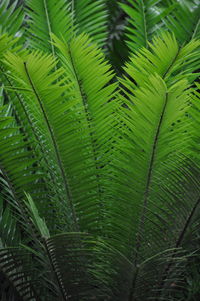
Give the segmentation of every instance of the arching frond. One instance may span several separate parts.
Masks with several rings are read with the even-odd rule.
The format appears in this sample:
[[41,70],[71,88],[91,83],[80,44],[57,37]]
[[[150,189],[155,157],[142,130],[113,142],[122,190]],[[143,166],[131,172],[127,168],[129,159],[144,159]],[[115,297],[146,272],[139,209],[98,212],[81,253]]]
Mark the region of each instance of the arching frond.
[[[109,81],[113,78],[113,74],[102,53],[96,46],[91,44],[89,39],[84,34],[70,41],[72,42],[68,45],[54,37],[56,45],[60,51],[60,56],[62,65],[72,85],[70,89],[71,99],[67,100],[72,104],[70,112],[71,116],[80,123],[79,126],[82,130],[82,137],[85,139],[80,139],[79,133],[75,131],[76,124],[71,123],[71,129],[73,132],[73,137],[71,141],[71,145],[76,145],[78,140],[78,145],[82,147],[79,149],[73,148],[71,150],[75,159],[73,165],[70,165],[71,172],[76,173],[76,177],[77,181],[73,182],[76,188],[75,193],[75,199],[78,200],[77,209],[80,213],[87,207],[96,208],[98,214],[89,216],[80,215],[80,221],[85,229],[84,223],[89,225],[96,219],[96,227],[102,218],[104,188],[102,186],[105,180],[105,175],[112,152],[113,141],[115,140],[116,132],[114,126],[118,123],[112,117],[116,106],[114,101],[116,84],[112,84],[108,85]],[[84,162],[88,162],[88,166],[84,165],[84,172],[80,179],[76,172]],[[73,96],[71,91],[75,91]],[[82,154],[80,150],[85,150]],[[84,188],[89,184],[88,188]],[[64,140],[62,144],[64,147]]]
[[[0,151],[0,166],[2,182],[6,195],[8,192],[7,198],[13,198],[15,205],[24,195],[24,190],[36,196],[36,198],[40,199],[44,193],[44,190],[41,185],[41,173],[37,172],[37,168],[34,164],[36,163],[36,158],[33,157],[33,154],[30,150],[30,145],[25,142],[26,137],[21,134],[19,129],[16,125],[13,117],[7,115],[8,106],[0,106],[0,136],[2,144]],[[17,169],[16,165],[20,164]]]
[[[138,86],[143,85],[143,84],[148,76],[155,73],[159,74],[163,79],[169,83],[174,83],[182,78],[186,77],[192,82],[198,75],[198,73],[193,73],[198,69],[199,65],[199,57],[198,48],[200,44],[200,40],[193,40],[184,46],[183,47],[179,47],[174,35],[166,32],[167,33],[163,33],[161,37],[154,37],[153,42],[150,46],[150,50],[144,48],[139,51],[136,55],[131,55],[130,62],[125,69],[126,73],[132,77]],[[132,85],[130,80],[126,77],[126,82],[125,84],[128,89],[129,83]]]
[[[175,296],[177,291],[181,285],[185,287],[185,277],[187,273],[187,266],[193,254],[190,247],[195,237],[192,234],[192,227],[198,215],[200,202],[199,195],[199,169],[189,158],[176,156],[173,161],[169,160],[163,166],[162,173],[158,172],[154,179],[154,186],[150,192],[151,196],[148,208],[146,206],[146,216],[142,224],[145,228],[144,232],[139,234],[142,243],[139,248],[133,248],[133,253],[126,257],[119,250],[123,250],[124,238],[129,228],[125,229],[124,225],[128,217],[128,211],[122,217],[123,207],[112,209],[114,214],[111,220],[111,224],[117,233],[117,225],[121,232],[124,231],[120,239],[110,237],[109,242],[111,245],[115,244],[115,254],[110,259],[108,250],[105,255],[105,262],[109,258],[111,265],[116,271],[113,275],[113,281],[111,285],[115,287],[113,300],[161,300],[161,298],[169,298]],[[122,205],[125,199],[125,192],[129,193],[129,202],[134,201],[134,210],[136,210],[135,199],[131,199],[130,188],[128,191],[124,191],[121,204]],[[134,217],[132,217],[129,226],[136,223]],[[114,218],[121,221],[121,225],[115,223]],[[129,240],[129,248],[136,243]],[[133,236],[137,228],[133,228]],[[121,203],[119,199],[118,205]]]
[[[112,143],[110,131],[114,132],[113,127],[116,121],[111,119],[115,103],[111,101],[115,94],[116,85],[105,86],[113,76],[109,66],[104,61],[104,57],[95,46],[89,46],[90,42],[84,35],[72,40],[69,48],[57,40],[57,45],[60,49],[62,54],[63,69],[59,69],[52,74],[56,62],[52,57],[36,52],[22,58],[10,53],[6,56],[7,64],[12,71],[21,91],[26,98],[26,107],[33,117],[33,130],[41,134],[37,136],[43,148],[44,154],[49,162],[49,172],[54,175],[54,182],[57,182],[59,193],[63,192],[62,200],[63,204],[62,214],[68,215],[68,220],[73,220],[73,228],[81,222],[83,229],[89,229],[95,219],[96,228],[100,227],[98,220],[102,217],[102,190],[101,177],[110,159],[111,152],[110,147]],[[97,70],[96,77],[92,78],[93,70]],[[92,213],[95,207],[97,211],[96,214]],[[46,86],[42,83],[45,78]],[[66,128],[64,133],[60,130]]]
[[163,21],[165,22],[167,28],[174,33],[177,39],[180,43],[182,45],[188,42],[192,39],[199,39],[200,37],[200,5],[199,1],[193,0],[182,0],[180,1],[172,1],[172,3],[176,3],[175,8]]
[[70,39],[73,32],[73,25],[71,11],[71,4],[66,2],[65,0],[60,0],[56,1],[52,0],[26,0],[27,8],[26,13],[28,18],[27,21],[29,26],[27,38],[31,47],[45,51],[49,53],[55,54],[54,46],[51,42],[51,33],[53,33],[60,37],[64,37],[67,41]]
[[[155,173],[160,169],[162,175],[162,163],[166,161],[169,155],[178,152],[184,152],[192,131],[188,119],[187,126],[187,132],[184,123],[185,114],[189,106],[188,102],[189,98],[187,90],[187,82],[181,81],[168,89],[162,79],[157,76],[150,76],[148,84],[144,87],[134,91],[135,96],[129,95],[130,102],[123,97],[122,101],[128,106],[120,111],[120,115],[125,117],[122,119],[123,125],[120,131],[123,138],[119,153],[118,161],[115,163],[119,174],[116,179],[117,183],[115,185],[116,191],[117,203],[113,208],[115,218],[119,217],[118,214],[124,215],[124,221],[119,224],[121,234],[123,238],[127,237],[126,243],[128,244],[133,234],[136,240],[141,236],[136,237],[135,229],[143,227],[144,219],[148,205],[149,199],[155,179],[154,178]],[[173,130],[173,124],[180,120],[179,125]],[[121,188],[126,186],[126,192]],[[134,233],[128,238],[127,234]],[[139,216],[144,216],[140,220]],[[128,213],[126,209],[128,205]],[[110,207],[111,212],[113,207]]]
[[107,32],[108,14],[106,6],[106,1],[104,0],[98,0],[94,2],[93,0],[71,0],[72,10],[73,8],[74,14],[74,21],[77,26],[77,29],[79,33],[85,33],[89,34],[90,38],[94,41],[100,46],[104,46],[107,36]]
[[174,6],[172,5],[166,8],[162,8],[158,6],[160,1],[156,0],[128,0],[128,3],[122,3],[121,6],[124,11],[125,11],[129,18],[128,19],[129,23],[126,28],[127,32],[127,37],[128,39],[127,44],[133,53],[137,50],[143,47],[148,48],[149,43],[152,39],[153,35],[161,28],[163,24],[161,19],[170,13]]
[[[52,69],[54,69],[56,63],[53,57],[48,55],[44,55],[38,51],[22,58],[11,53],[7,55],[7,63],[13,72],[17,71],[15,79],[18,84],[20,84],[21,89],[25,98],[25,102],[24,107],[28,115],[32,115],[30,121],[32,125],[32,129],[36,133],[35,137],[39,140],[41,149],[40,150],[47,159],[42,163],[49,165],[44,167],[47,168],[55,181],[50,184],[54,185],[55,192],[59,191],[60,196],[63,192],[62,197],[59,198],[65,209],[61,211],[66,216],[72,214],[72,218],[75,222],[74,226],[77,227],[73,214],[73,205],[71,202],[71,195],[65,169],[64,169],[62,160],[60,156],[60,152],[54,132],[55,131],[54,127],[48,119],[54,116],[47,114],[49,113],[46,104],[48,104],[53,110],[55,102],[60,101],[59,113],[62,106],[63,111],[60,114],[64,114],[67,104],[62,104],[62,100],[61,96],[64,90],[60,83],[54,84],[52,83],[58,80],[62,73],[62,69],[58,69],[54,74],[51,74]],[[71,207],[70,212],[65,208]],[[72,219],[68,216],[68,222]],[[61,118],[58,114],[56,118]],[[46,82],[46,86],[44,86],[44,81]]]

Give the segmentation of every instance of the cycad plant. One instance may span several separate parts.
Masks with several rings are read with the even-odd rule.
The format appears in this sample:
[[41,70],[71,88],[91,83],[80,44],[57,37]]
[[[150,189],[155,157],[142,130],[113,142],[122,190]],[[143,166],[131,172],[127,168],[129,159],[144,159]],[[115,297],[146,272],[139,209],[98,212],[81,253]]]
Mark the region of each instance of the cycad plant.
[[199,131],[200,121],[200,86],[198,82],[200,63],[200,4],[198,0],[117,0],[33,0],[17,1],[1,0],[0,9],[0,235],[0,301],[90,301],[157,301],[162,300],[197,301],[200,295],[199,229],[200,181]]

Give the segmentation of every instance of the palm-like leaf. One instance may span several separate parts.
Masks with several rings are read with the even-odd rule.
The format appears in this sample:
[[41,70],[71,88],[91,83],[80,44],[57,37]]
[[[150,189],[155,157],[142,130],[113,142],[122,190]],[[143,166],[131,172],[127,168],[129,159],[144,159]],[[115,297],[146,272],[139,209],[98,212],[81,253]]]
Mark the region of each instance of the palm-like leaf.
[[[88,193],[87,206],[91,200],[91,209],[94,205],[98,211],[98,219],[102,218],[103,201],[102,194],[104,190],[102,183],[105,181],[104,174],[111,156],[113,143],[116,133],[114,127],[116,123],[115,119],[110,118],[115,110],[115,104],[112,100],[115,96],[115,92],[116,84],[107,85],[113,77],[113,73],[109,70],[110,66],[104,62],[104,55],[94,45],[90,45],[90,41],[86,36],[82,35],[70,42],[68,49],[66,44],[60,41],[55,38],[56,44],[60,51],[61,55],[61,61],[67,73],[71,79],[76,93],[72,99],[74,103],[74,118],[79,121],[83,130],[84,140],[80,141],[81,149],[87,149],[87,154],[82,154],[87,156],[82,163],[87,159],[88,165],[84,167],[84,178],[80,178],[77,183],[76,198],[78,200],[77,209],[81,211],[85,208],[86,193]],[[74,161],[73,166],[70,166],[71,170],[75,169],[73,174],[77,173],[78,161],[80,157],[80,153],[76,150],[77,159]],[[96,217],[82,216],[79,221],[89,218],[88,225],[91,224],[91,220]],[[73,129],[73,139],[78,139]],[[84,187],[87,187],[88,180],[90,184],[86,191]],[[93,70],[98,70],[94,77]],[[76,143],[76,140],[72,140],[72,145]],[[97,203],[93,201],[98,199]],[[73,152],[75,157],[75,150]]]
[[31,35],[28,39],[32,47],[51,52],[54,56],[55,52],[54,47],[51,41],[51,35],[52,33],[59,37],[64,37],[66,41],[72,37],[76,31],[81,32],[86,32],[91,35],[92,39],[100,45],[102,46],[107,36],[106,30],[107,26],[107,13],[105,0],[99,0],[94,3],[93,1],[89,0],[70,1],[62,0],[57,1],[47,0],[43,1],[39,0],[35,1],[29,0],[27,2],[27,8],[28,23],[30,26],[28,31]]
[[193,0],[187,1],[189,0],[182,0],[180,1],[172,1],[172,3],[176,3],[175,9],[173,10],[171,14],[164,19],[164,21],[168,29],[173,32],[176,36],[178,41],[182,44],[183,44],[190,41],[190,40],[195,38],[198,39],[200,38],[200,6],[199,1]]
[[108,13],[106,7],[106,1],[104,0],[98,0],[94,2],[95,1],[89,0],[71,0],[71,3],[74,14],[74,19],[76,26],[77,24],[77,29],[79,33],[87,33],[91,37],[93,41],[97,42],[99,46],[103,46],[107,37],[107,33]]
[[[55,66],[55,60],[49,56],[42,56],[42,53],[36,53],[24,58],[19,57],[10,54],[7,58],[11,68],[15,70],[18,68],[17,81],[22,84],[25,89],[24,94],[26,102],[24,106],[27,111],[32,113],[33,117],[31,118],[32,126],[38,140],[43,147],[40,151],[44,151],[48,159],[48,168],[52,170],[51,173],[55,179],[53,183],[57,181],[57,191],[59,190],[63,193],[62,198],[69,201],[63,202],[63,206],[66,206],[66,202],[70,206],[73,214],[73,206],[71,203],[71,195],[66,175],[55,136],[53,127],[49,120],[47,109],[44,104],[49,103],[50,90],[51,92],[50,102],[52,108],[54,104],[53,101],[59,101],[58,99],[63,92],[63,88],[58,84],[52,86],[52,82],[58,79],[61,74],[60,68],[53,76],[49,73]],[[65,208],[63,213],[66,215],[70,214]],[[41,82],[45,79],[46,83],[46,88]],[[63,113],[66,109],[67,104],[64,104]],[[34,97],[35,101],[33,103],[30,97]],[[38,69],[39,74],[35,73]],[[61,99],[60,102],[62,106]]]
[[[172,124],[181,119],[184,119],[184,113],[188,108],[188,104],[189,96],[184,91],[187,87],[186,83],[182,81],[173,86],[168,90],[160,77],[151,76],[149,80],[148,86],[134,91],[135,96],[130,96],[130,101],[125,104],[129,107],[124,109],[123,127],[121,131],[124,146],[126,141],[126,147],[120,147],[121,159],[123,164],[120,168],[120,173],[125,174],[126,183],[122,181],[122,176],[120,176],[120,182],[116,184],[117,190],[117,195],[119,199],[119,205],[114,207],[113,210],[116,211],[116,218],[119,212],[125,212],[123,227],[125,232],[120,232],[125,239],[125,233],[133,233],[138,226],[138,212],[141,212],[142,208],[147,206],[149,196],[152,190],[151,186],[154,182],[154,173],[161,168],[160,164],[165,161],[170,153],[174,153],[178,148],[179,152],[184,151],[190,137],[189,122],[187,123],[188,129],[188,133],[185,129],[184,123],[173,130]],[[126,193],[120,188],[121,184],[126,187]],[[129,202],[129,209],[128,215],[125,209]],[[130,203],[130,196],[134,204]],[[130,230],[130,224],[134,227]],[[141,226],[144,222],[142,217]],[[129,244],[129,237],[126,244]],[[143,137],[139,138],[141,134],[141,132]]]
[[[102,207],[101,200],[101,176],[103,171],[102,167],[108,164],[110,153],[108,150],[111,143],[108,128],[112,131],[112,126],[110,117],[114,110],[113,102],[109,102],[114,96],[116,84],[105,87],[113,76],[111,72],[109,72],[110,66],[104,63],[104,58],[101,52],[94,46],[89,46],[90,41],[84,36],[72,40],[68,52],[65,45],[57,40],[57,45],[61,51],[63,65],[64,69],[59,69],[53,74],[50,72],[54,69],[56,61],[51,57],[36,52],[22,58],[9,53],[6,57],[9,68],[14,71],[18,70],[14,79],[20,84],[19,88],[26,99],[25,109],[32,114],[33,118],[32,125],[34,132],[38,133],[37,137],[48,160],[49,166],[48,168],[54,179],[54,186],[56,181],[59,193],[63,192],[63,217],[69,215],[68,220],[72,220],[73,227],[78,227],[76,212],[84,212],[85,208],[84,202],[90,200],[91,204],[91,210],[99,208],[98,214],[99,218],[103,215],[99,211]],[[84,223],[87,230],[95,216],[89,214],[83,214],[79,215],[79,223]],[[91,72],[96,69],[98,70],[97,77],[91,82]],[[67,124],[66,133],[60,133],[61,127]],[[55,103],[60,104],[55,115]],[[82,128],[83,138],[80,138],[79,129]],[[86,66],[90,69],[89,74],[84,71]],[[84,174],[78,172],[84,168]],[[46,86],[42,83],[45,78]],[[104,123],[99,123],[104,118]],[[63,101],[63,93],[66,100]],[[65,135],[69,135],[66,141]],[[53,83],[57,80],[57,84]]]
[[42,0],[27,0],[27,9],[26,13],[28,17],[27,21],[29,25],[28,34],[29,32],[28,40],[31,46],[34,48],[43,50],[53,54],[55,54],[54,46],[51,42],[51,32],[61,37],[62,36],[67,40],[71,37],[73,30],[72,25],[73,25],[71,12],[71,8],[70,4],[67,4],[65,0],[54,1],[50,0],[40,1]]
[[[0,231],[0,259],[1,299],[6,300],[43,301],[78,300],[118,301],[153,300],[182,300],[180,296],[188,293],[183,290],[198,254],[200,192],[199,187],[199,93],[194,84],[199,66],[199,40],[190,39],[199,36],[199,24],[198,19],[199,3],[195,1],[157,1],[151,0],[123,1],[122,6],[128,17],[115,5],[114,12],[123,19],[120,23],[121,37],[126,22],[130,18],[128,44],[132,52],[123,77],[116,79],[102,52],[94,42],[103,47],[107,34],[107,26],[113,31],[107,15],[106,1],[72,0],[26,0],[26,23],[27,29],[26,42],[19,46],[23,39],[14,39],[6,34],[0,37],[0,77],[3,84],[0,90]],[[3,14],[0,30],[19,35],[21,20],[20,9],[15,11],[16,5],[10,6],[8,1],[3,0],[0,9]],[[182,31],[178,25],[175,30],[180,46],[174,35],[167,32],[153,38],[153,33],[162,27],[173,28],[181,18],[186,21]],[[112,40],[108,33],[109,46],[106,50],[107,56],[111,56]],[[113,10],[111,1],[108,5],[109,11]],[[91,38],[85,35],[84,30],[90,34]],[[8,23],[9,15],[13,22]],[[16,27],[13,20],[16,16]]]
[[173,10],[173,5],[166,8],[160,8],[158,5],[160,1],[156,0],[129,0],[127,4],[121,4],[121,6],[126,13],[129,17],[129,24],[127,27],[127,35],[128,39],[127,43],[131,51],[134,52],[142,47],[148,47],[149,43],[152,39],[153,35],[162,27],[162,18],[167,15],[168,15],[171,10]]
[[[179,47],[174,35],[170,34],[166,32],[161,35],[161,37],[155,37],[152,44],[150,44],[150,50],[144,48],[140,50],[137,54],[130,57],[130,62],[125,69],[126,73],[132,78],[133,78],[137,85],[143,85],[147,77],[151,74],[156,73],[160,75],[166,82],[170,84],[182,79],[182,78],[187,77],[189,81],[193,81],[197,78],[198,74],[193,72],[198,69],[199,63],[199,53],[198,55],[199,40],[194,40],[190,42],[183,47]],[[126,82],[125,84],[127,88],[130,86],[134,86],[128,78],[126,78]]]
[[[114,295],[112,300],[159,300],[175,297],[178,293],[176,292],[180,287],[185,285],[186,266],[192,253],[188,239],[192,242],[194,238],[191,234],[191,227],[195,222],[198,217],[198,209],[200,204],[199,193],[199,168],[195,167],[194,163],[185,158],[176,156],[175,161],[167,161],[163,169],[162,175],[158,172],[154,179],[154,186],[150,193],[149,205],[146,208],[146,215],[142,225],[145,226],[145,232],[140,233],[141,242],[140,247],[133,248],[133,252],[126,258],[119,252],[113,251],[111,259],[108,254],[108,249],[105,254],[105,258],[109,259],[112,266],[116,271],[113,275],[113,282],[115,279],[115,285],[112,282]],[[113,210],[114,216],[119,223],[120,218],[122,224],[118,229],[122,232],[122,226],[124,227],[123,237],[112,237],[109,241],[115,244],[119,251],[125,243],[124,237],[130,229],[125,229],[124,224],[129,216],[126,210],[126,215],[122,216],[123,209],[121,205],[119,212],[116,211],[119,207]],[[111,225],[115,227],[115,233],[117,233],[116,224],[113,219]],[[135,244],[129,240],[129,248]],[[179,165],[180,171],[177,170],[177,160]],[[133,217],[130,224],[134,223],[134,217]],[[123,203],[119,201],[119,206]]]
[[[24,188],[30,193],[37,199],[43,198],[44,194],[45,194],[44,190],[43,185],[41,187],[41,173],[38,173],[36,165],[34,166],[36,159],[34,159],[33,153],[29,149],[29,144],[24,141],[27,138],[22,134],[20,133],[19,128],[16,126],[14,118],[10,114],[9,105],[2,105],[0,108],[0,135],[2,143],[0,154],[0,168],[1,172],[0,181],[2,192],[3,201],[6,207],[10,204],[15,211],[16,214],[19,214],[18,210],[23,211],[22,199],[24,196]],[[15,222],[11,220],[10,225],[5,225],[5,230],[10,231],[14,231]],[[16,162],[20,162],[20,166],[16,166]],[[9,215],[6,216],[9,218]]]

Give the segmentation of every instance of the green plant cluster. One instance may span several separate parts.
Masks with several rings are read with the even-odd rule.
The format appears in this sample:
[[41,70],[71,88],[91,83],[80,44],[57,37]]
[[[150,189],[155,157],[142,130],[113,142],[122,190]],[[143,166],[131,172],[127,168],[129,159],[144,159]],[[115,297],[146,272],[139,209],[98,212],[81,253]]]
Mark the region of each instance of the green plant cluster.
[[200,297],[200,101],[199,71],[200,67],[200,0],[31,0],[17,1],[1,0],[0,5],[0,301],[151,301],[197,301]]

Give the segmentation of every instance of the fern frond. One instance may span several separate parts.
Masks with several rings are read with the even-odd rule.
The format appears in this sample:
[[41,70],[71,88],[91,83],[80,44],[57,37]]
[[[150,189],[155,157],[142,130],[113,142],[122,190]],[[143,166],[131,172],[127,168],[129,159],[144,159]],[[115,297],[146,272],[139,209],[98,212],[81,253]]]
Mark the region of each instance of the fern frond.
[[[41,190],[37,198],[42,205],[39,210],[48,210],[48,224],[51,223],[52,228],[56,228],[55,215],[57,214],[55,209],[57,202],[55,199],[60,200],[62,199],[59,192],[59,188],[57,187],[56,180],[55,172],[52,168],[51,160],[46,156],[43,155],[46,153],[46,147],[43,140],[41,138],[41,133],[27,104],[26,96],[24,97],[20,92],[24,87],[17,88],[13,80],[10,76],[10,72],[7,67],[6,64],[2,64],[1,69],[1,76],[2,80],[6,86],[6,90],[7,94],[6,97],[10,104],[15,115],[21,131],[22,131],[26,140],[31,148],[32,155],[37,162],[35,167],[37,170],[39,176],[40,173],[41,180],[37,184],[40,191],[41,189],[41,184],[43,188],[43,197],[41,194]],[[3,55],[3,50],[5,51],[11,48],[10,42],[11,38],[6,36],[3,36],[0,44],[2,48],[2,57]],[[15,47],[11,50],[15,51],[22,56],[26,56],[25,52],[20,50],[19,53],[19,47]],[[46,178],[42,178],[42,173],[43,175],[46,171]],[[34,196],[34,198],[37,197],[37,191]],[[43,204],[49,204],[46,206]],[[60,220],[58,217],[56,220]],[[53,220],[55,223],[53,226]],[[30,89],[27,90],[30,92]],[[28,88],[24,88],[25,90]],[[9,42],[8,44],[7,39]]]
[[26,14],[28,18],[27,21],[29,26],[28,31],[29,34],[27,38],[31,47],[42,50],[55,55],[55,51],[54,47],[52,43],[51,33],[53,33],[60,37],[64,37],[68,41],[71,37],[74,31],[72,19],[72,15],[70,3],[68,3],[64,0],[55,1],[53,0],[43,0],[45,1],[37,0],[26,0],[27,7]]
[[[71,202],[71,194],[67,178],[66,172],[63,166],[63,162],[60,156],[60,152],[54,132],[55,130],[48,118],[53,118],[53,111],[47,112],[50,110],[45,106],[47,105],[54,111],[54,105],[56,101],[60,101],[59,114],[63,114],[63,116],[68,104],[62,104],[62,100],[61,96],[64,90],[60,83],[53,84],[54,81],[57,81],[63,72],[60,68],[53,75],[51,72],[54,68],[56,63],[54,58],[48,55],[44,55],[40,52],[36,52],[24,57],[20,57],[11,53],[6,56],[9,67],[16,74],[15,77],[16,82],[22,87],[22,91],[25,98],[25,109],[28,113],[29,116],[32,115],[31,119],[33,131],[36,132],[36,136],[42,146],[44,152],[43,156],[46,156],[47,160],[43,163],[48,165],[47,167],[54,178],[54,184],[56,183],[55,190],[63,193],[62,197],[59,198],[65,208],[62,212],[67,215],[72,213],[72,218],[75,222],[74,226],[77,226],[73,216],[73,205]],[[72,206],[70,212],[66,209],[66,206]],[[67,218],[70,222],[71,217]],[[43,85],[45,81],[47,85]],[[61,117],[57,114],[57,118]],[[61,106],[63,110],[61,113]]]
[[[110,66],[104,63],[104,58],[100,51],[93,46],[89,46],[90,41],[84,35],[71,41],[69,52],[64,44],[57,41],[62,53],[63,69],[59,69],[55,72],[51,73],[56,63],[52,57],[36,52],[22,58],[12,54],[6,55],[7,64],[14,75],[16,82],[23,88],[21,92],[26,96],[26,105],[33,117],[33,128],[40,133],[41,144],[46,145],[45,150],[45,155],[48,159],[53,173],[58,186],[59,192],[63,191],[63,205],[62,214],[69,215],[68,220],[72,219],[74,228],[78,225],[75,211],[80,212],[78,215],[79,222],[87,231],[95,218],[97,227],[99,226],[97,221],[103,214],[91,214],[95,207],[102,211],[101,198],[101,189],[100,176],[103,172],[102,166],[107,166],[109,160],[110,150],[108,153],[110,142],[110,136],[107,129],[112,127],[110,116],[113,114],[113,102],[110,102],[115,94],[116,85],[105,86],[113,76],[109,70]],[[93,70],[97,70],[96,78],[92,79]],[[66,128],[65,132],[61,133],[62,127]],[[80,129],[84,135],[80,137]],[[83,214],[84,210],[87,210],[87,214]],[[101,122],[104,115],[104,123]],[[89,199],[91,205],[88,207]],[[80,172],[84,169],[84,173]],[[45,79],[46,84],[43,83]]]
[[[56,46],[60,51],[60,57],[62,65],[72,85],[70,91],[74,91],[74,97],[72,94],[70,102],[72,103],[70,113],[73,119],[78,121],[82,130],[82,139],[78,133],[76,134],[75,128],[76,124],[71,123],[73,132],[73,140],[71,140],[71,145],[75,145],[77,140],[82,149],[70,149],[76,158],[70,166],[71,170],[77,178],[77,182],[74,182],[76,189],[77,210],[81,212],[86,206],[87,199],[87,207],[90,201],[91,206],[97,210],[98,214],[98,218],[94,215],[88,216],[80,216],[80,221],[89,225],[94,218],[96,219],[102,218],[101,208],[103,208],[102,199],[102,194],[104,190],[101,183],[105,180],[104,176],[112,151],[112,142],[114,141],[116,134],[114,127],[117,121],[111,118],[115,110],[115,102],[111,100],[115,98],[116,84],[107,85],[113,77],[113,73],[105,60],[104,62],[104,56],[100,50],[95,47],[85,34],[73,39],[69,45],[68,45],[54,37]],[[88,161],[88,165],[84,165],[84,174],[79,178],[76,171],[80,169],[79,164],[83,164]],[[86,196],[86,190],[88,194],[88,199]],[[62,144],[64,147],[64,139]],[[83,152],[80,150],[88,150]],[[94,74],[94,69],[97,72]]]
[[[59,284],[60,290],[62,292],[63,300],[68,300],[68,298],[75,300],[93,300],[94,296],[99,300],[107,300],[108,296],[104,290],[105,284],[103,280],[98,278],[98,272],[101,268],[101,262],[105,266],[102,257],[106,249],[101,246],[99,242],[89,235],[85,233],[63,233],[63,234],[51,237],[45,242],[47,251]],[[105,278],[106,271],[104,269],[104,280]]]
[[121,6],[124,11],[125,11],[129,18],[128,19],[129,23],[126,28],[128,40],[127,43],[132,53],[141,48],[144,47],[148,48],[149,44],[152,40],[153,35],[162,27],[162,18],[169,14],[173,10],[174,6],[172,5],[166,8],[160,8],[158,5],[160,1],[156,0],[128,0],[128,3],[122,3]]
[[[159,37],[154,37],[153,42],[150,46],[150,50],[144,48],[139,51],[136,55],[131,55],[130,62],[125,69],[126,73],[132,78],[133,78],[137,85],[143,85],[143,84],[150,74],[158,73],[168,84],[174,83],[179,80],[186,77],[192,82],[198,77],[198,73],[193,73],[198,70],[199,62],[199,57],[198,48],[200,44],[200,40],[193,40],[184,46],[183,47],[179,47],[174,35],[166,32]],[[126,82],[125,84],[127,87],[132,85],[130,80],[126,77]]]
[[[140,238],[143,242],[139,249],[133,249],[133,253],[128,256],[122,256],[119,250],[123,250],[125,230],[120,239],[111,237],[108,240],[111,245],[115,245],[115,250],[110,259],[108,249],[104,257],[110,262],[111,266],[114,270],[112,281],[114,296],[113,300],[159,300],[162,298],[169,298],[175,295],[180,285],[185,285],[186,267],[193,256],[195,256],[191,250],[190,245],[195,238],[192,232],[192,226],[199,217],[199,207],[200,203],[199,192],[199,167],[187,157],[178,156],[174,156],[173,161],[167,160],[162,167],[162,172],[159,170],[155,171],[154,184],[150,192],[149,206],[146,209],[146,216],[142,223],[146,230],[140,234]],[[119,221],[121,218],[121,225],[117,224],[122,234],[124,224],[128,216],[127,212],[130,211],[131,205],[122,218],[123,209],[112,208],[115,213],[110,221],[116,232],[117,229],[114,217]],[[134,217],[132,217],[129,226],[136,223]],[[129,240],[129,248],[135,243]],[[129,203],[132,194],[129,191]],[[134,201],[134,211],[137,208]],[[136,230],[133,226],[133,236]],[[130,230],[127,227],[126,231]],[[118,202],[120,206],[120,199]],[[125,200],[125,195],[123,201]]]
[[77,25],[77,29],[79,33],[87,33],[94,42],[98,43],[99,46],[104,46],[107,36],[107,32],[108,14],[106,6],[106,1],[104,0],[98,0],[94,2],[93,0],[71,0],[74,13],[75,24]]
[[[187,147],[188,140],[192,132],[188,119],[187,130],[184,122],[185,114],[189,106],[189,98],[187,90],[187,81],[180,81],[168,90],[162,79],[158,76],[151,76],[145,87],[134,91],[135,96],[129,95],[129,100],[122,98],[122,102],[126,104],[126,108],[120,109],[120,115],[125,117],[122,119],[122,126],[120,132],[123,139],[119,151],[115,165],[119,174],[116,179],[116,194],[118,198],[118,205],[113,209],[114,215],[119,218],[118,214],[125,213],[124,220],[118,227],[122,227],[121,233],[124,238],[127,237],[127,233],[135,233],[135,229],[143,227],[145,213],[149,197],[153,188],[150,186],[154,185],[154,173],[161,168],[163,162],[168,158],[169,154],[174,154],[177,150],[185,152]],[[172,124],[177,122],[177,120],[181,120],[180,125],[173,130]],[[140,227],[138,218],[143,210],[142,217],[140,220]],[[127,187],[124,193],[122,187]],[[127,214],[126,205],[129,209]],[[127,244],[129,244],[129,239],[127,238]],[[121,164],[117,163],[121,161]]]
[[200,37],[200,5],[198,1],[193,0],[187,1],[189,0],[186,0],[182,1],[171,1],[176,4],[175,8],[172,12],[172,13],[163,20],[164,21],[166,26],[170,31],[174,32],[175,35],[180,44],[182,45],[188,42],[193,39],[199,39]]
[[[42,189],[38,183],[38,191],[37,188],[37,182],[40,182],[41,174],[37,173],[34,164],[36,160],[33,155],[28,149],[28,144],[24,140],[27,138],[20,134],[19,130],[15,124],[14,118],[10,116],[5,116],[5,106],[0,107],[0,136],[2,143],[0,154],[0,165],[2,175],[6,183],[10,183],[9,186],[11,190],[9,195],[15,196],[17,199],[22,197],[24,194],[23,190],[26,190],[34,195],[37,194],[41,197],[40,190],[42,195]],[[13,185],[15,192],[11,189]],[[16,166],[20,161],[20,166]]]

